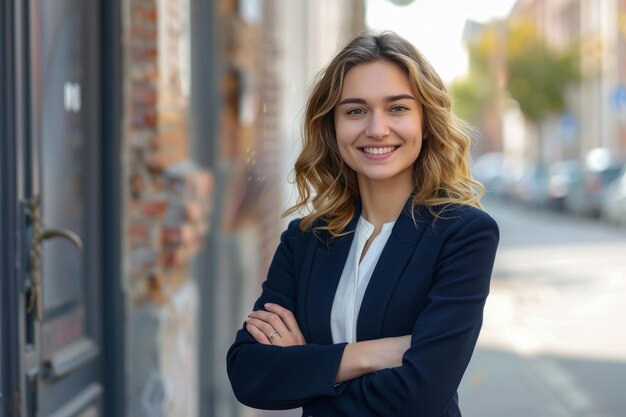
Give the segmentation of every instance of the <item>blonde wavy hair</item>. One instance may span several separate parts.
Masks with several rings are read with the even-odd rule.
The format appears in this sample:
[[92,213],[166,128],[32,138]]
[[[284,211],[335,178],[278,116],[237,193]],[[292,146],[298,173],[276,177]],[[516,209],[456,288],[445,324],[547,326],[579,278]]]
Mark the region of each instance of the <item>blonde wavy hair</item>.
[[339,101],[346,73],[357,65],[381,60],[391,62],[403,69],[408,76],[412,92],[423,107],[424,127],[422,149],[414,165],[414,176],[416,187],[412,204],[427,206],[436,217],[450,204],[465,204],[480,208],[480,199],[484,192],[483,186],[472,178],[469,167],[470,141],[466,125],[454,116],[451,110],[451,98],[443,82],[427,60],[411,43],[391,31],[376,35],[366,34],[358,36],[346,45],[317,76],[313,84],[305,109],[303,132],[303,146],[294,168],[294,180],[298,195],[296,203],[284,212],[285,216],[295,213],[309,212],[301,220],[300,229],[326,230],[333,236],[341,236],[354,215],[359,192],[356,173],[342,160],[338,148],[334,124],[334,108]]

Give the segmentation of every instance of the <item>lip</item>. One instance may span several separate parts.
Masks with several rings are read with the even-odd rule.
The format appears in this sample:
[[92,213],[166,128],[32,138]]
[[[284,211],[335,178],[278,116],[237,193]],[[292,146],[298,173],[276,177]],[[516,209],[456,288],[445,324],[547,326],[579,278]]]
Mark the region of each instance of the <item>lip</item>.
[[[357,148],[362,155],[368,159],[373,160],[384,160],[390,158],[400,147],[400,145],[377,145],[373,146],[361,146]],[[364,148],[387,148],[390,147],[395,148],[390,152],[382,154],[372,154],[364,152]]]

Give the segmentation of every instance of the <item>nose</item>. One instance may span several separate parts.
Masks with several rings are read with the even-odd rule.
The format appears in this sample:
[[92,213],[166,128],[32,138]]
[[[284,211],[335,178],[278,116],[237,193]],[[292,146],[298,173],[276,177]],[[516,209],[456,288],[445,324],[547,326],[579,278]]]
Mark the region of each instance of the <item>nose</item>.
[[367,136],[376,139],[380,139],[385,137],[389,135],[390,131],[388,122],[387,117],[384,113],[373,112],[370,117],[368,125],[365,132]]

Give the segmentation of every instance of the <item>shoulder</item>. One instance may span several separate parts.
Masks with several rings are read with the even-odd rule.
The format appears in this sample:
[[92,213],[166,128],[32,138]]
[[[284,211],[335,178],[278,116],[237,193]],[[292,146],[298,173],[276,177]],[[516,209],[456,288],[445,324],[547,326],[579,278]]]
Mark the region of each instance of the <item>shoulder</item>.
[[459,233],[477,231],[484,231],[499,237],[499,229],[497,223],[494,218],[485,211],[475,207],[463,204],[450,204],[443,206],[437,206],[433,207],[434,211],[436,215],[431,214],[428,209],[421,209],[422,212],[427,211],[433,229],[437,234],[454,235]]
[[301,231],[300,225],[302,220],[302,218],[296,218],[289,221],[287,228],[285,231],[287,233],[291,236],[296,234],[300,231]]
[[450,205],[436,207],[436,212],[440,215],[436,220],[449,221],[453,224],[458,224],[462,225],[474,221],[480,221],[498,226],[497,225],[496,221],[485,211],[476,207],[463,204],[454,204]]
[[[331,236],[327,228],[328,223],[324,220],[319,218],[314,220],[309,226],[303,229],[302,226],[302,218],[295,218],[289,222],[287,229],[283,233],[282,240],[287,239],[293,240],[297,242],[308,242],[313,241],[328,246],[335,238]],[[354,216],[347,228],[346,234],[353,230],[356,224],[356,220],[359,216]]]
[[300,263],[316,250],[323,242],[320,238],[319,234],[308,228],[303,230],[301,226],[302,222],[302,218],[297,218],[289,221],[286,229],[281,234],[279,247],[276,253],[282,256],[293,260],[296,264]]
[[281,236],[281,243],[290,245],[291,246],[296,245],[314,238],[316,234],[310,229],[303,230],[301,226],[302,218],[296,218],[289,221],[287,228],[283,232]]
[[425,239],[437,254],[435,258],[438,262],[446,262],[450,259],[460,263],[467,262],[473,268],[481,263],[491,268],[500,239],[499,229],[496,221],[485,211],[472,206],[458,204],[443,207],[436,211],[439,216],[432,216],[432,226],[428,228],[425,234]]
[[302,219],[300,218],[297,218],[290,220],[288,224],[286,229],[282,232],[281,239],[282,242],[285,243],[285,241],[291,241],[296,239],[302,235],[302,231],[300,226]]

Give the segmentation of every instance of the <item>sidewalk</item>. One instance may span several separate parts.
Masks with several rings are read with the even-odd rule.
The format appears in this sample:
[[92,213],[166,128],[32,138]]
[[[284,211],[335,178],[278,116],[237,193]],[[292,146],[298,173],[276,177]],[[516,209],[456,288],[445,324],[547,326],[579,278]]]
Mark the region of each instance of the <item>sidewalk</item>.
[[[545,355],[534,357],[523,357],[510,352],[486,348],[481,348],[476,351],[459,390],[461,408],[465,417],[618,417],[622,415],[618,410],[624,409],[615,402],[615,393],[608,392],[609,388],[618,389],[615,385],[620,378],[605,372],[601,375],[596,372],[597,368],[605,365],[614,371],[615,375],[623,375],[624,364],[595,362]],[[594,368],[585,378],[584,372],[577,372],[577,368]]]
[[528,358],[523,359],[513,353],[480,347],[475,353],[459,390],[460,404],[464,417],[567,417],[572,416],[542,379],[541,372],[537,373],[536,364],[531,365],[532,360]]

